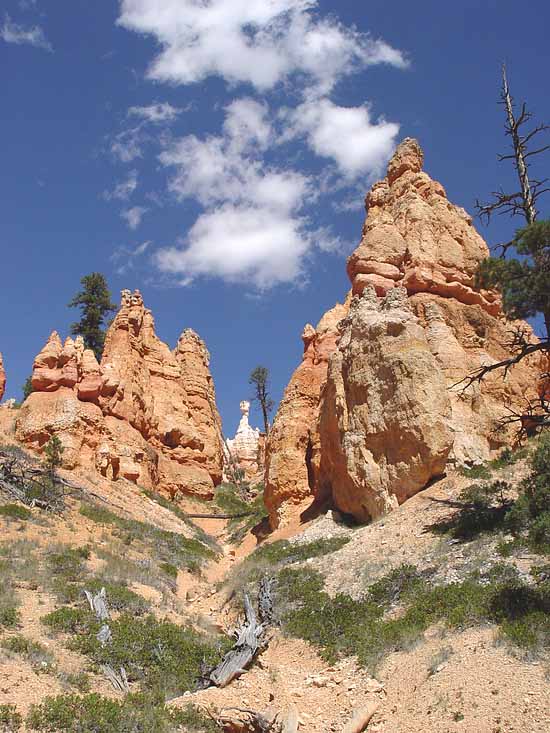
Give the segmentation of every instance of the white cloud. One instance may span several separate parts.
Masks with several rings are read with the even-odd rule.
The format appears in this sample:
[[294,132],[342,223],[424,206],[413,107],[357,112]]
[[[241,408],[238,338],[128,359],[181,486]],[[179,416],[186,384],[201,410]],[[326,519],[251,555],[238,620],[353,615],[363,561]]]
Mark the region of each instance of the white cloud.
[[350,180],[366,174],[370,178],[379,175],[394,149],[399,129],[398,124],[381,120],[372,123],[368,106],[350,108],[338,106],[328,99],[310,98],[290,114],[290,135],[305,135],[309,145],[317,155],[334,160],[341,174]]
[[155,124],[170,122],[176,119],[182,111],[182,109],[174,107],[168,103],[157,103],[147,106],[134,106],[128,109],[128,116],[136,116],[150,123]]
[[138,175],[136,170],[132,170],[124,181],[119,182],[112,191],[105,191],[103,195],[104,198],[109,201],[114,199],[121,200],[127,200],[135,191],[138,185]]
[[27,27],[14,23],[8,14],[6,14],[4,24],[0,30],[0,36],[6,43],[10,43],[20,45],[24,44],[29,45],[49,51],[53,51],[51,44],[46,38],[44,30],[38,25]]
[[182,246],[165,248],[156,253],[155,262],[162,271],[178,276],[181,283],[187,284],[199,276],[220,277],[229,282],[243,282],[262,290],[284,282],[294,282],[303,276],[303,260],[316,242],[307,232],[303,209],[314,197],[310,180],[299,172],[267,166],[260,156],[273,134],[266,106],[245,98],[234,102],[227,107],[223,137],[211,137],[201,140],[194,136],[188,136],[172,143],[160,156],[162,164],[176,169],[168,185],[178,199],[195,198],[206,208],[190,230]]
[[162,49],[149,68],[148,76],[155,80],[186,84],[199,82],[210,76],[220,76],[230,83],[241,82],[251,83],[257,90],[268,90],[294,73],[305,74],[315,86],[327,93],[341,76],[371,65],[383,63],[403,68],[407,63],[401,52],[381,41],[343,25],[333,18],[320,18],[314,13],[318,8],[318,0],[214,0],[205,3],[193,0],[121,0],[118,23],[127,29],[154,36]]
[[148,209],[144,207],[139,206],[135,206],[125,210],[121,211],[121,217],[127,221],[128,227],[132,230],[136,230],[139,226],[145,213],[147,213]]
[[198,276],[219,277],[229,282],[251,285],[262,291],[282,283],[296,282],[303,274],[303,259],[312,246],[311,238],[304,234],[300,220],[282,212],[259,206],[227,204],[219,208],[213,209],[200,216],[188,234],[185,248],[171,247],[158,251],[155,256],[156,263],[161,271],[180,276],[180,283],[186,285]]

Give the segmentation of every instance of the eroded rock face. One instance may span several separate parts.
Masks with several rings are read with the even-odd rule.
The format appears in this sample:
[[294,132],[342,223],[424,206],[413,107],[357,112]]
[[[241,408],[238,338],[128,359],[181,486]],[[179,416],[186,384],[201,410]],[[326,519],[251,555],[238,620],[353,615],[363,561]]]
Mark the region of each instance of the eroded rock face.
[[211,497],[215,485],[221,482],[223,460],[220,419],[216,407],[214,386],[209,369],[209,355],[202,340],[192,331],[184,331],[174,352],[156,336],[152,313],[145,308],[140,292],[123,291],[121,307],[107,335],[101,366],[79,338],[62,343],[57,333],[53,333],[35,361],[32,378],[34,391],[25,402],[17,422],[18,439],[39,451],[53,434],[57,434],[65,447],[64,460],[67,467],[85,466],[115,480],[122,477],[148,488],[154,488],[174,495],[179,492]]
[[338,304],[325,314],[315,329],[310,323],[305,326],[302,336],[304,347],[303,360],[294,373],[286,389],[269,435],[266,452],[265,489],[265,501],[270,517],[271,526],[275,528],[286,521],[286,515],[292,513],[293,507],[309,497],[314,489],[316,470],[319,463],[319,444],[318,421],[321,392],[326,380],[329,357],[335,350],[338,337],[337,323],[348,313],[349,300],[344,304]]
[[493,315],[500,314],[500,299],[496,292],[475,289],[474,278],[479,262],[489,255],[487,246],[473,226],[471,217],[461,208],[450,203],[441,184],[433,180],[422,170],[423,154],[417,141],[407,137],[399,146],[388,167],[386,178],[373,186],[366,199],[368,214],[361,243],[348,261],[348,273],[352,283],[354,294],[360,294],[366,285],[374,286],[379,296],[396,286],[404,286],[409,294],[428,292],[455,299],[466,304],[477,304]]
[[423,488],[431,478],[443,474],[453,442],[453,435],[450,427],[451,407],[444,377],[430,349],[425,332],[412,310],[405,288],[392,288],[382,300],[378,298],[373,287],[368,287],[352,301],[349,316],[340,323],[341,339],[329,361],[328,378],[324,392],[320,416],[321,461],[319,482],[322,492],[331,496],[337,508],[363,521],[379,516],[392,509]]
[[3,360],[2,354],[0,352],[0,402],[4,395],[5,391],[6,381],[6,377],[4,369]]
[[230,474],[234,466],[244,472],[244,478],[249,481],[257,479],[262,474],[264,461],[263,450],[264,443],[260,439],[260,430],[249,425],[250,401],[242,401],[240,404],[241,418],[234,439],[226,439],[228,468]]
[[[330,341],[330,366],[325,388],[326,361],[318,374],[308,356],[309,345],[315,342],[316,331],[310,327],[303,333],[306,346],[304,361],[293,375],[278,413],[267,450],[266,499],[273,528],[293,513],[293,504],[310,499],[331,499],[338,507],[362,520],[381,514],[421,489],[430,478],[443,470],[446,462],[474,464],[485,460],[513,441],[513,426],[503,430],[498,422],[512,410],[522,412],[526,399],[535,397],[544,367],[535,356],[515,367],[504,380],[499,372],[465,389],[464,379],[481,366],[507,359],[511,328],[519,325],[528,334],[529,325],[509,323],[503,316],[498,292],[476,289],[475,276],[479,263],[490,253],[466,212],[448,201],[444,188],[422,171],[423,154],[416,140],[407,139],[400,145],[388,166],[386,178],[373,186],[366,200],[368,213],[360,245],[348,260],[348,272],[356,298],[366,292],[366,301],[358,300],[338,331],[335,321]],[[439,422],[433,410],[441,409]]]

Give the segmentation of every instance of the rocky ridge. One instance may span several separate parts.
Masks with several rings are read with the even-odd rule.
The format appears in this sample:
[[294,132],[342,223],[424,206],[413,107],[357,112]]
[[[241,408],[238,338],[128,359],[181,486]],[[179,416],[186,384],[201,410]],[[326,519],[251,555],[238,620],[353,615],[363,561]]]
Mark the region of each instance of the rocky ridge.
[[33,392],[25,402],[16,421],[16,437],[27,446],[39,452],[53,434],[58,435],[64,447],[64,463],[67,468],[92,468],[105,477],[116,479],[120,477],[174,495],[180,492],[209,497],[222,478],[223,454],[220,418],[216,408],[214,384],[209,369],[209,354],[202,340],[191,330],[183,331],[173,352],[156,336],[152,313],[145,308],[140,292],[123,291],[121,307],[107,334],[101,365],[97,361],[92,351],[85,349],[81,338],[61,340],[55,331],[34,361],[32,378]]
[[476,287],[475,270],[490,251],[465,211],[448,201],[444,188],[423,171],[423,154],[416,140],[405,139],[397,149],[388,166],[386,178],[374,185],[366,198],[367,216],[360,245],[347,261],[353,298],[343,310],[327,312],[331,331],[320,360],[308,350],[311,342],[315,352],[315,330],[306,325],[304,358],[291,379],[274,422],[267,448],[266,471],[267,504],[272,528],[283,523],[307,502],[328,500],[361,520],[376,517],[408,498],[445,470],[445,463],[475,464],[485,460],[512,440],[512,430],[499,429],[499,421],[535,393],[542,369],[536,358],[517,365],[504,381],[498,372],[466,388],[462,381],[478,367],[509,357],[510,329],[518,325],[532,335],[528,324],[511,324],[502,314],[499,293]]

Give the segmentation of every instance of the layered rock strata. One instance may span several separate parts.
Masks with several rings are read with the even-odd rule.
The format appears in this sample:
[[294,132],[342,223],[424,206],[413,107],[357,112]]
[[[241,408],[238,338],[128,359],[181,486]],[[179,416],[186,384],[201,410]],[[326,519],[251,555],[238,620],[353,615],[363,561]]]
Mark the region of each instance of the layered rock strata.
[[220,418],[216,408],[214,384],[209,369],[209,354],[202,340],[191,330],[184,331],[174,352],[156,336],[152,313],[145,308],[140,292],[123,291],[121,307],[107,334],[101,365],[80,338],[66,340],[64,345],[55,331],[35,360],[32,377],[33,392],[25,402],[17,421],[17,438],[31,447],[39,451],[54,433],[58,435],[64,446],[64,462],[67,468],[83,467],[93,468],[106,477],[114,479],[122,477],[148,488],[155,488],[173,495],[182,492],[208,497],[222,478],[223,454]]
[[[512,428],[503,429],[500,422],[512,410],[520,411],[540,381],[540,365],[535,357],[516,366],[505,378],[498,372],[466,388],[464,380],[480,367],[509,357],[510,329],[519,326],[534,339],[528,325],[509,323],[502,314],[499,293],[477,288],[474,273],[489,251],[466,212],[448,201],[444,188],[422,171],[423,154],[416,140],[405,139],[389,163],[386,178],[373,186],[366,199],[367,217],[360,244],[347,263],[355,301],[347,319],[340,314],[333,325],[330,353],[319,375],[308,368],[306,356],[291,379],[274,423],[267,450],[266,495],[272,527],[285,522],[295,502],[328,498],[338,507],[362,520],[380,515],[422,488],[445,468],[445,462],[475,464],[485,460],[513,439]],[[439,422],[433,410],[436,404],[441,411]]]

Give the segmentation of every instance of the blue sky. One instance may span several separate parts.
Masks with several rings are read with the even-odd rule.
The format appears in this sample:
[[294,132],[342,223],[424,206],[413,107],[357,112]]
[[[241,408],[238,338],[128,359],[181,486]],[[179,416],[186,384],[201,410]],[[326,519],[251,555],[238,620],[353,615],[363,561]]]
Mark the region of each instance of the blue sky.
[[[271,368],[273,395],[277,401],[301,356],[300,333],[305,322],[314,322],[348,291],[344,259],[359,240],[364,217],[362,199],[398,140],[415,135],[425,150],[427,170],[444,184],[451,199],[473,212],[473,203],[499,186],[514,186],[511,170],[495,160],[503,148],[502,109],[497,105],[500,63],[506,60],[514,96],[526,99],[540,121],[550,119],[548,90],[550,5],[543,0],[530,0],[528,18],[517,21],[517,3],[507,0],[461,3],[338,0],[121,0],[50,2],[43,0],[4,0],[0,17],[0,69],[2,87],[0,199],[2,203],[2,242],[0,288],[0,346],[8,372],[7,396],[17,396],[35,356],[54,327],[64,336],[76,314],[66,308],[83,275],[95,270],[106,274],[116,301],[121,288],[139,288],[155,316],[158,335],[173,346],[183,328],[193,327],[207,342],[225,431],[232,435],[239,418],[238,402],[249,394],[247,375],[259,363]],[[515,225],[508,219],[498,219],[481,231],[491,244],[507,238]]]

